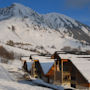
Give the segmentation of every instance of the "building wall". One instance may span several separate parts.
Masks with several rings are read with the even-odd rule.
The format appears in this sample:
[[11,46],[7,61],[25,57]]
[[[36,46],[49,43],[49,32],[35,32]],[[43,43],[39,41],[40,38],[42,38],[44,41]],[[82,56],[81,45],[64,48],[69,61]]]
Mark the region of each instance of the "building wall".
[[81,85],[76,85],[76,88],[80,90],[90,90],[90,88],[89,87],[79,86]]
[[42,78],[43,76],[44,75],[40,64],[39,61],[35,60],[37,61],[34,61],[33,65],[32,63],[32,74],[31,72],[32,76],[39,78]]
[[26,61],[25,62],[24,60],[23,65],[24,71],[25,69],[28,73]]
[[82,89],[89,88],[90,87],[88,82],[84,76],[83,76],[81,72],[80,74],[80,71],[75,67],[76,66],[72,64],[72,62],[70,62],[71,64],[71,69],[72,67],[71,72],[71,86],[73,83],[73,86],[74,84],[77,89]]
[[63,59],[63,83],[61,84],[66,85],[68,85],[70,88],[71,84],[71,65],[69,61],[67,60],[69,59]]
[[60,70],[59,63],[60,62],[56,61],[53,66],[52,66],[50,70],[47,74],[46,76],[50,77],[49,78],[49,82],[52,83],[56,84],[56,83],[60,85],[60,77],[61,79],[60,74]]
[[[85,78],[75,66],[75,64],[74,66],[72,62],[70,62],[70,60],[67,61],[69,62],[63,62],[63,74],[62,74],[63,76],[63,83],[61,84],[64,84],[65,86],[65,84],[70,86],[74,86],[79,89],[90,89],[89,87],[90,87],[88,84],[88,82]],[[54,53],[54,56],[53,54],[51,58],[56,59],[57,57],[57,60],[60,60],[60,63],[62,59],[61,60],[58,54],[59,53]],[[60,64],[60,71],[61,69],[61,63]],[[65,77],[69,76],[69,79]],[[68,72],[67,73],[67,74],[64,73]],[[61,74],[61,73],[59,74],[60,76]]]

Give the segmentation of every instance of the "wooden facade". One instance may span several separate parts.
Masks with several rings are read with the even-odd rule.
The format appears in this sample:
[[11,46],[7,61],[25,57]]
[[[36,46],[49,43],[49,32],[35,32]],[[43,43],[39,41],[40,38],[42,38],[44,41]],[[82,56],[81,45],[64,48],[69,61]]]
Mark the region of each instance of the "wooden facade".
[[27,69],[28,65],[27,67],[27,63],[25,60],[24,63],[23,68],[29,73],[30,73],[31,76],[36,78],[40,78],[44,80],[45,82],[52,83],[57,84],[55,83],[60,84],[60,78],[61,80],[60,73],[60,68],[59,64],[60,62],[59,61],[55,61],[49,71],[45,74],[44,73],[40,64],[39,60],[33,60],[33,63],[31,68],[30,71]]
[[44,76],[43,71],[39,62],[39,60],[33,60],[33,62],[30,70],[27,69],[28,65],[27,67],[27,62],[25,60],[23,67],[28,73],[30,73],[31,76],[37,78],[42,78],[43,74]]
[[49,71],[45,76],[47,76],[49,80],[48,82],[50,83],[59,84],[60,84],[60,73],[59,62],[57,61],[55,61],[53,65]]
[[60,74],[61,72],[60,77],[61,77],[60,81],[62,85],[67,85],[74,88],[81,89],[85,89],[90,90],[90,84],[87,80],[82,74],[71,61],[72,60],[67,59],[63,59],[63,57],[61,60],[61,56],[60,58],[57,52],[56,52],[50,57],[54,59],[60,60]]

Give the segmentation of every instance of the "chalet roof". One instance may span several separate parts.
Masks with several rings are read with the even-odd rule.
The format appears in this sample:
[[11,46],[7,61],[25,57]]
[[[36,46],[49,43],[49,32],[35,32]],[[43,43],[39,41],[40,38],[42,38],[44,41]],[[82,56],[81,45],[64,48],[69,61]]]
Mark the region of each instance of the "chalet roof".
[[90,55],[81,55],[69,54],[59,54],[59,57],[63,59],[70,59],[74,57],[79,58],[90,58]]
[[87,80],[90,84],[90,58],[74,58],[74,56],[71,60],[71,61],[82,74]]
[[22,57],[22,61],[25,60],[27,64],[27,70],[30,71],[32,67],[33,61],[28,58],[30,57]]
[[54,62],[40,62],[40,64],[43,70],[44,74],[47,74],[51,68],[54,64]]
[[[75,66],[86,79],[90,84],[90,55],[79,55],[65,54],[59,54],[59,56],[63,59],[69,59]],[[82,57],[83,57],[83,58],[82,59]]]
[[38,56],[34,56],[32,57],[35,61],[35,59],[38,59],[44,73],[45,74],[47,74],[53,65],[54,63],[54,59],[49,58],[51,57]]
[[29,57],[21,57],[22,62],[23,60],[28,61],[30,60]]
[[[38,56],[38,55],[34,55],[34,56],[32,56],[32,60],[29,59],[29,57],[23,57],[22,60],[26,60],[26,63],[27,63],[27,69],[28,69],[28,71],[30,71],[32,67],[32,65],[34,60],[38,60],[40,64],[44,74],[47,74],[53,65],[54,63],[54,59],[51,59],[50,57]],[[32,60],[33,60],[33,61]]]
[[27,64],[27,70],[30,71],[32,67],[33,61],[30,60],[26,62]]

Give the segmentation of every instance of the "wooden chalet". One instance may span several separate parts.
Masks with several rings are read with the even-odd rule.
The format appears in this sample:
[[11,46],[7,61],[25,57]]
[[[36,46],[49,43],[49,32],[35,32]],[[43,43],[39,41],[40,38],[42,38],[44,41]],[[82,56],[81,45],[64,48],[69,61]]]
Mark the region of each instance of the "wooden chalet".
[[90,90],[90,55],[78,55],[68,54],[61,52],[56,52],[50,57],[53,59],[55,59],[59,61],[60,70],[60,74],[59,74],[61,78],[60,81],[61,84],[63,85],[67,85],[78,89],[89,90]]
[[28,59],[27,57],[21,59],[24,61],[24,65],[23,66],[25,70],[29,72],[32,77],[35,77],[43,79],[44,81],[49,83],[60,84],[60,78],[61,80],[60,73],[60,67],[59,69],[60,65],[59,67],[60,62],[54,59],[51,59],[51,57],[35,56],[33,56],[32,59]]
[[90,55],[79,55],[69,54],[62,52],[55,52],[51,57],[47,57],[35,55],[30,58],[30,59],[25,57],[24,59],[23,57],[24,63],[24,69],[29,72],[32,77],[40,78],[46,82],[50,83],[55,84],[66,86],[67,86],[79,89],[83,89],[90,90]]

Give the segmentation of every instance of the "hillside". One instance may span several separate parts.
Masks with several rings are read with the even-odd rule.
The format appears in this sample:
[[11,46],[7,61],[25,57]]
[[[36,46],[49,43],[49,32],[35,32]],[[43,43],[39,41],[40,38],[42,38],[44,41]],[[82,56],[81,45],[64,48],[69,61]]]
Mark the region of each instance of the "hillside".
[[43,14],[38,14],[38,13],[29,8],[17,3],[15,3],[10,6],[5,8],[1,8],[0,11],[0,40],[1,42],[6,44],[11,40],[14,44],[13,46],[26,49],[41,52],[43,52],[48,53],[46,52],[52,53],[57,50],[61,50],[64,46],[65,47],[79,48],[83,50],[87,50],[89,49],[90,41],[90,27],[81,23],[80,22],[62,14],[55,13],[51,13],[42,15]]

